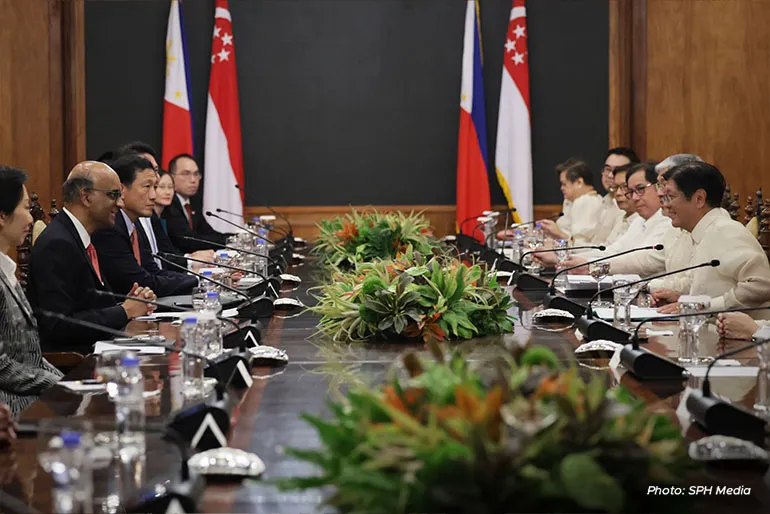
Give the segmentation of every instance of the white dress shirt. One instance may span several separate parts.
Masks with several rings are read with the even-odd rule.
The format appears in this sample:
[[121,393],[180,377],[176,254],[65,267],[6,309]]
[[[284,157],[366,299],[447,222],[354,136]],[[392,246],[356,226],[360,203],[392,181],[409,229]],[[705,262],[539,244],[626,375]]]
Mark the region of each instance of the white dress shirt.
[[557,224],[562,231],[571,239],[571,244],[576,246],[590,244],[598,228],[597,221],[600,217],[603,209],[602,197],[598,195],[594,190],[577,198],[572,202],[564,204],[565,214],[557,220]]
[[621,216],[615,219],[615,224],[604,243],[600,243],[598,244],[612,245],[624,235],[628,231],[630,224],[640,217],[636,212],[629,215],[621,210]]
[[[669,218],[665,217],[659,208],[649,219],[645,219],[640,216],[631,222],[626,233],[615,242],[607,247],[604,253],[596,250],[580,255],[588,260],[596,259],[601,257],[623,252],[635,248],[645,246],[651,246],[661,243],[666,230],[672,226]],[[643,250],[609,260],[612,274],[625,274],[634,273],[644,276],[641,272],[629,271],[628,258],[636,253],[653,252],[657,250]]]
[[180,200],[182,206],[182,210],[186,219],[187,219],[188,223],[191,223],[190,217],[185,206],[190,204],[190,200],[191,199],[183,197],[180,193],[176,193],[177,198]]
[[87,231],[82,223],[65,207],[63,207],[62,212],[69,216],[75,227],[79,235],[83,245],[86,249],[91,243],[91,239],[90,235]]
[[741,223],[727,218],[717,209],[711,209],[698,223],[692,231],[692,237],[694,245],[693,264],[718,259],[720,266],[703,268],[694,271],[690,295],[707,295],[711,297],[711,310],[718,310],[727,308],[752,307],[770,304],[770,266],[766,254],[757,240]]
[[[151,250],[153,254],[157,254],[159,250],[157,242],[151,220],[151,218],[147,217],[138,218],[139,223],[141,224],[148,239],[150,244]],[[154,258],[157,265],[162,269],[162,261],[156,258]]]
[[15,287],[18,282],[15,273],[16,273],[17,265],[9,256],[2,252],[0,252],[0,272],[2,272],[12,287]]
[[618,207],[613,196],[610,193],[602,197],[602,210],[599,216],[595,234],[590,243],[594,245],[605,245],[610,244],[615,241],[617,237],[613,240],[609,241],[610,235],[614,231],[616,224],[621,223],[626,218],[626,213]]

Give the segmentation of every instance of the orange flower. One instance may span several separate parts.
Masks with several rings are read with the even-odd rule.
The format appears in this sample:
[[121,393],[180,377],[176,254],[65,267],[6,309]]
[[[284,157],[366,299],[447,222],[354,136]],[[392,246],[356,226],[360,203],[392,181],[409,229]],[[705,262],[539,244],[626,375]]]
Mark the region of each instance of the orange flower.
[[403,396],[398,394],[398,393],[393,386],[386,386],[383,390],[385,397],[385,403],[413,417],[415,416],[414,410],[418,406],[425,394],[424,388],[410,388],[403,391]]
[[434,234],[430,227],[424,227],[420,229],[420,233],[424,235],[432,237]]
[[343,223],[343,228],[339,231],[336,232],[336,236],[346,241],[351,241],[358,237],[359,233],[357,228],[354,223],[347,221]]

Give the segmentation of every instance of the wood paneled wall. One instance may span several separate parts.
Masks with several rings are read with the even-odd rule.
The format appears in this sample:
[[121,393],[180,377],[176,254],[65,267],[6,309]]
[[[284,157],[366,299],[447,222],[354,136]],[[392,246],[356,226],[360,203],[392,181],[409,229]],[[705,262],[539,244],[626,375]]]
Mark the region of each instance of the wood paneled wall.
[[[649,159],[661,159],[673,153],[695,153],[719,167],[734,191],[738,191],[743,199],[760,187],[770,188],[770,174],[766,170],[770,149],[770,39],[766,36],[770,23],[770,1],[747,0],[611,0],[611,54],[617,57],[611,60],[611,143],[631,143],[640,155]],[[630,113],[630,119],[624,118],[624,113]]]
[[42,207],[47,211],[52,198],[61,199],[61,186],[65,174],[73,164],[85,158],[85,115],[83,25],[83,0],[0,0],[0,163],[25,169],[30,176],[28,189],[39,194]]
[[[366,211],[375,209],[382,212],[394,211],[409,212],[423,212],[430,222],[437,237],[455,233],[455,206],[436,205],[402,205],[398,206],[324,206],[317,207],[291,206],[274,207],[277,211],[288,218],[292,224],[295,236],[312,239],[319,233],[316,224],[325,219],[348,214],[353,209],[360,211]],[[561,209],[561,205],[535,205],[534,214],[537,220],[558,213]],[[247,219],[256,216],[264,214],[273,214],[265,207],[247,207],[246,212]],[[505,206],[496,206],[492,209],[503,210]]]

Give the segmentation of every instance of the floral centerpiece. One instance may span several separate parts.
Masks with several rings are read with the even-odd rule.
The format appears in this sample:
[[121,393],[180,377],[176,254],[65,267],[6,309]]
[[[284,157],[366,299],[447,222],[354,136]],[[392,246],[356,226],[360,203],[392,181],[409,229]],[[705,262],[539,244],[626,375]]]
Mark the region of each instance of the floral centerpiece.
[[392,258],[403,251],[409,246],[422,253],[429,254],[438,244],[431,231],[429,223],[421,213],[381,213],[376,211],[361,213],[354,210],[351,214],[323,221],[318,225],[320,232],[313,251],[321,257],[324,263],[337,267],[351,265],[355,263]]
[[[332,403],[330,421],[307,415],[303,417],[317,430],[320,441],[319,449],[290,449],[288,453],[321,469],[318,476],[285,479],[280,485],[287,490],[331,486],[332,492],[326,502],[340,511],[372,514],[421,513],[601,512],[685,512],[693,500],[688,496],[647,496],[647,485],[682,485],[686,473],[695,467],[686,453],[679,428],[664,415],[649,412],[641,401],[634,399],[622,388],[608,389],[604,377],[596,374],[584,382],[576,368],[558,369],[554,355],[544,348],[529,349],[519,356],[476,368],[457,351],[447,359],[435,343],[430,344],[434,360],[422,359],[412,353],[403,358],[405,370],[381,387],[357,386],[348,391],[345,403]],[[483,370],[494,370],[488,378]]]
[[467,339],[480,336],[513,332],[513,318],[506,313],[513,305],[511,297],[481,265],[467,265],[455,258],[437,255],[429,260],[408,246],[405,252],[394,259],[357,264],[352,270],[338,270],[333,273],[331,281],[314,289],[317,303],[311,310],[321,315],[318,327],[320,334],[334,341],[343,342],[366,341],[374,338],[401,339],[407,338],[424,340]]

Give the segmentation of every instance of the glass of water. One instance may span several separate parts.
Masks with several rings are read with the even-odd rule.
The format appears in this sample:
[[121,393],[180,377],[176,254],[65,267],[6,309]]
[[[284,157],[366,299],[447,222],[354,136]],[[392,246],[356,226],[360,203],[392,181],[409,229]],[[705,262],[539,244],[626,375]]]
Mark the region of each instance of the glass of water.
[[606,262],[599,262],[597,263],[593,263],[589,265],[589,273],[591,276],[597,282],[597,300],[592,304],[598,307],[605,307],[607,304],[601,300],[601,281],[608,276],[610,272],[610,263]]
[[[706,356],[700,356],[699,332],[701,328],[707,321],[707,316],[694,315],[682,318],[685,328],[683,337],[680,337],[680,355],[678,359],[680,363],[695,364],[709,363],[714,358]],[[684,295],[679,298],[680,314],[695,314],[709,310],[711,298],[707,296],[690,296]]]
[[766,419],[770,420],[770,344],[764,344],[756,348],[759,359],[759,369],[756,401],[753,407],[758,414]]
[[621,286],[613,290],[613,297],[614,301],[613,308],[614,313],[613,320],[615,325],[622,329],[627,330],[632,328],[631,305],[634,299],[638,293],[639,285],[631,285],[635,279],[619,276],[613,279],[613,287]]

